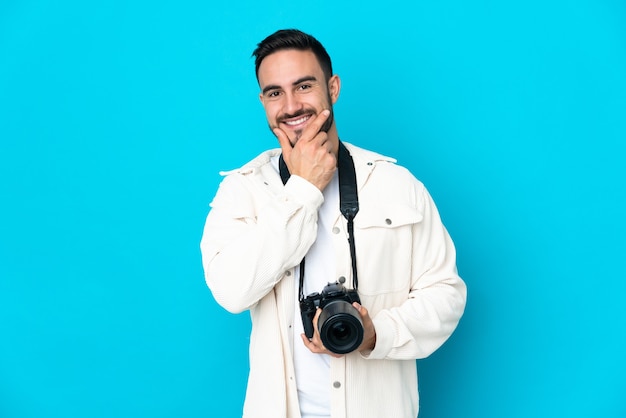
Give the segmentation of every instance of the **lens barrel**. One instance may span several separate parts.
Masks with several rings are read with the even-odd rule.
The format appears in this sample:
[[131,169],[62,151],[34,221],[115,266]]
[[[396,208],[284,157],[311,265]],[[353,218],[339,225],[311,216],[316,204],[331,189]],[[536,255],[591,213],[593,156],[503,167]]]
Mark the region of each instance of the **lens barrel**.
[[343,300],[330,301],[331,302],[324,306],[318,320],[318,324],[321,340],[325,347],[330,351],[337,354],[345,354],[353,351],[357,349],[363,341],[364,331],[363,325],[358,310],[349,303]]

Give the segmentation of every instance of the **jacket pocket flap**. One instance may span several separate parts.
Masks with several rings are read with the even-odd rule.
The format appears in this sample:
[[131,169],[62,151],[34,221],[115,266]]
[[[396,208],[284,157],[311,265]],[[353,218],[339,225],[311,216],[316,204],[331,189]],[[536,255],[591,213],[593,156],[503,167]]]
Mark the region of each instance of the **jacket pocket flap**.
[[386,205],[367,208],[361,208],[355,218],[355,227],[362,229],[375,227],[392,228],[418,223],[422,221],[423,215],[416,208],[404,205]]

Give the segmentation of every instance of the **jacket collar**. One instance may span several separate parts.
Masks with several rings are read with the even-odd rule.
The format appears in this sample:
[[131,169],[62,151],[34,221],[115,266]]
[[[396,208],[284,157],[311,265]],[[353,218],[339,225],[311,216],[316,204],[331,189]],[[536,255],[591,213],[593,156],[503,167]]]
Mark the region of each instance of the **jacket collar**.
[[[232,174],[251,175],[265,173],[262,177],[274,187],[281,187],[282,185],[278,171],[272,168],[271,159],[279,156],[281,152],[281,148],[276,148],[265,151],[250,161],[240,168],[228,171],[221,171],[219,175],[226,176]],[[397,163],[396,159],[371,151],[358,147],[349,143],[344,142],[354,161],[356,173],[358,190],[361,190],[366,183],[377,164],[384,163]]]
[[384,156],[378,153],[366,150],[348,143],[344,142],[354,161],[357,179],[358,189],[360,190],[364,185],[377,164],[384,163],[396,163],[397,160],[393,158]]

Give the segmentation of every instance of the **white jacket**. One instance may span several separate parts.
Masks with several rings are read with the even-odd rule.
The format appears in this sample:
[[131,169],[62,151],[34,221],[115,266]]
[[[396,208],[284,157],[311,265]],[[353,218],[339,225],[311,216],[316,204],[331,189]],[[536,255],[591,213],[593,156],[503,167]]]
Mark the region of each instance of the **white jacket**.
[[[418,400],[416,360],[430,355],[451,335],[464,311],[467,290],[456,269],[455,248],[426,189],[406,169],[395,164],[394,160],[345,143],[353,158],[356,169],[360,210],[354,220],[359,282],[358,290],[362,305],[368,309],[376,330],[376,347],[368,353],[353,352],[338,359],[331,358],[331,409],[333,418],[415,418],[418,412]],[[293,367],[293,323],[302,319],[294,316],[296,281],[294,271],[316,238],[318,209],[323,202],[323,195],[317,188],[298,176],[292,176],[285,186],[269,160],[280,153],[280,148],[263,153],[240,169],[226,173],[212,204],[207,218],[201,245],[206,281],[218,303],[233,314],[250,309],[252,324],[249,353],[250,370],[243,416],[247,418],[296,418],[300,416]],[[351,285],[351,263],[345,220],[337,208],[333,232],[338,271],[331,282],[344,275],[347,285]]]

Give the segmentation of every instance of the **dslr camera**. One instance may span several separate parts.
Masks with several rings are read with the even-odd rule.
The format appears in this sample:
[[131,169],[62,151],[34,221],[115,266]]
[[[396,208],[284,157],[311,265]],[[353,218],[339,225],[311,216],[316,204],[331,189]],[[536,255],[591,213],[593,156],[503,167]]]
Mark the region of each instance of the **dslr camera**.
[[330,351],[337,354],[345,354],[353,351],[359,347],[364,337],[364,328],[359,312],[351,303],[356,302],[361,303],[356,290],[349,290],[344,287],[345,278],[341,277],[337,282],[326,285],[321,293],[315,292],[300,300],[300,310],[305,334],[309,339],[313,337],[314,332],[313,325],[313,319],[319,306],[322,310],[318,320],[318,330],[323,344]]

